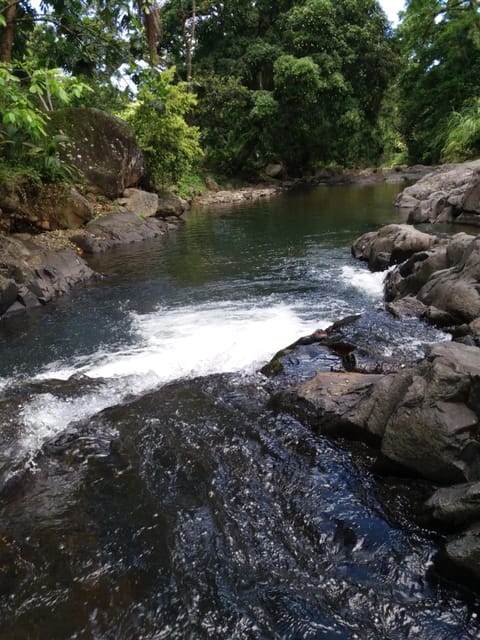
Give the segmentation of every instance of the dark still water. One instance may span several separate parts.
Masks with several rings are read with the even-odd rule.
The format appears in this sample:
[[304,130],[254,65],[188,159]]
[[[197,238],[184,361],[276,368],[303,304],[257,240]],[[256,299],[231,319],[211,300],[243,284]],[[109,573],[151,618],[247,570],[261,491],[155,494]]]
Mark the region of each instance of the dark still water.
[[[408,489],[399,482],[375,477],[368,470],[369,450],[323,439],[289,417],[269,412],[263,378],[257,371],[279,348],[347,314],[373,308],[381,302],[381,279],[350,258],[350,243],[356,235],[396,219],[392,203],[398,186],[321,188],[243,207],[192,212],[183,228],[166,240],[130,248],[99,258],[93,266],[105,276],[40,311],[0,323],[0,640],[62,640],[67,638],[112,640],[211,639],[399,639],[442,640],[480,638],[476,599],[438,581],[432,569],[435,539],[409,519]],[[420,339],[412,336],[412,355]],[[428,339],[442,339],[431,330]]]

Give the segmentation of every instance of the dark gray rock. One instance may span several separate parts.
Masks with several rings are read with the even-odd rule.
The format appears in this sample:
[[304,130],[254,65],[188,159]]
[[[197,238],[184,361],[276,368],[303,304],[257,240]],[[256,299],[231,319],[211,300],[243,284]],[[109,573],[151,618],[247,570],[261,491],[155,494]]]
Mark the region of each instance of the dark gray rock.
[[99,109],[87,108],[67,108],[51,114],[49,129],[56,134],[60,133],[66,136],[67,140],[60,151],[62,159],[79,170],[97,193],[113,198],[121,195],[126,188],[137,184],[146,173],[145,159],[137,143],[132,128],[124,121]]
[[438,243],[438,239],[432,235],[421,232],[408,225],[389,224],[375,232],[369,232],[354,241],[352,248],[352,255],[360,260],[367,261],[370,269],[374,271],[381,271],[392,265],[400,264],[415,253],[426,251]]
[[469,574],[473,576],[478,580],[480,577],[480,524],[476,524],[464,531],[463,535],[447,543],[445,550],[447,556],[449,560]]
[[395,302],[386,303],[386,309],[393,315],[398,318],[424,318],[427,313],[428,309],[425,305],[416,298],[412,296],[407,296]]
[[[396,302],[407,297],[412,310],[412,299],[415,298],[428,309],[423,311],[419,304],[413,316],[425,318],[438,326],[449,326],[471,322],[480,316],[480,237],[460,233],[448,239],[436,240],[430,248],[414,253],[386,275],[384,284],[385,298],[388,303]],[[379,260],[384,261],[385,233],[381,230],[361,237],[354,244],[353,254],[359,257],[366,256],[370,264],[374,269]],[[389,305],[388,308],[399,316],[401,305]],[[387,236],[395,241],[395,234],[388,225]],[[402,303],[405,310],[407,303]]]
[[73,249],[65,248],[52,250],[36,244],[33,239],[17,239],[0,235],[0,316],[45,304],[57,296],[65,293],[75,285],[92,277],[94,273]]
[[0,274],[0,317],[5,314],[10,307],[14,304],[17,298],[18,288],[17,284],[12,278],[6,278]]
[[365,434],[369,431],[374,435],[382,435],[382,429],[381,420],[374,419],[369,425],[363,405],[366,395],[370,394],[374,384],[379,383],[383,376],[376,374],[368,374],[340,372],[320,372],[312,379],[281,392],[275,397],[276,404],[317,429],[320,433],[337,435],[345,433],[355,435],[360,432]]
[[[464,244],[463,251],[455,251],[454,255],[458,262],[451,268],[433,273],[417,294],[418,299],[427,305],[432,305],[448,313],[455,319],[456,323],[465,322],[470,322],[480,316],[480,237],[467,236],[468,240]],[[447,252],[448,262],[452,259]]]
[[165,221],[154,218],[143,218],[131,212],[124,211],[110,213],[87,224],[85,229],[71,236],[70,240],[87,253],[100,253],[118,246],[150,240],[166,233],[167,228]]
[[443,343],[431,347],[428,357],[406,373],[409,377],[406,393],[391,414],[386,426],[381,449],[385,456],[427,478],[442,483],[455,483],[480,479],[480,415],[475,398],[479,390],[480,370],[480,349],[456,343]]
[[181,217],[189,209],[189,205],[187,201],[172,193],[167,191],[158,192],[158,204],[156,214],[156,216],[160,218]]
[[375,436],[381,439],[381,452],[388,460],[430,480],[442,483],[455,483],[480,480],[480,349],[456,343],[442,343],[430,347],[426,358],[415,365],[384,376],[354,372],[319,371],[312,379],[282,389],[275,394],[275,403],[284,410],[311,424],[324,433],[335,434],[347,432],[356,436]]
[[480,482],[466,483],[449,487],[445,487],[438,490],[430,497],[425,506],[431,518],[449,527],[455,527],[480,522]]
[[480,225],[480,160],[458,164],[444,165],[435,169],[422,178],[415,184],[404,189],[395,202],[397,206],[409,212],[409,222],[413,224],[428,222],[452,222]]

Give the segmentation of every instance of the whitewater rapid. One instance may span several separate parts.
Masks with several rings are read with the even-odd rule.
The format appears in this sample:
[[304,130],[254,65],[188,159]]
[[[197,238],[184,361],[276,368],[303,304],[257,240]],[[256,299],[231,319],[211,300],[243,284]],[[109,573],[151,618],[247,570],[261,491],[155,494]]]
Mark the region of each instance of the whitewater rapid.
[[[337,318],[331,316],[331,308],[319,306],[314,299],[311,305],[292,301],[278,303],[274,298],[267,297],[261,300],[251,299],[169,307],[159,305],[150,313],[128,312],[129,334],[127,343],[100,347],[94,354],[78,355],[50,362],[30,378],[32,383],[47,383],[53,380],[67,381],[73,377],[91,381],[84,392],[70,397],[50,391],[38,393],[26,401],[19,409],[19,449],[34,455],[44,442],[58,435],[74,422],[87,420],[104,409],[131,399],[175,380],[220,373],[232,373],[253,374],[280,349],[319,328],[324,328]],[[336,276],[344,287],[354,287],[362,292],[368,305],[381,300],[384,274],[372,274],[361,265],[341,267]],[[4,390],[17,381],[2,379],[0,388]]]

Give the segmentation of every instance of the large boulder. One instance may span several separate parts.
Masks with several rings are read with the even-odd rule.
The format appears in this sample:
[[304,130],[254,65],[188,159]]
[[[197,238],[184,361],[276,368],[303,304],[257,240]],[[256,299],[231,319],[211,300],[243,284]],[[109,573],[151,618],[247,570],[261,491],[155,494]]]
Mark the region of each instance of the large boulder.
[[352,247],[352,253],[354,257],[367,262],[371,271],[381,271],[390,266],[401,263],[415,253],[428,250],[438,243],[438,239],[432,235],[421,232],[408,225],[396,224],[383,226],[379,231],[366,233],[354,241]]
[[441,166],[422,178],[415,184],[404,189],[397,198],[396,205],[409,212],[409,222],[413,224],[429,222],[453,222],[480,225],[480,160],[470,162]]
[[62,159],[82,172],[94,191],[111,198],[119,197],[126,188],[137,185],[146,172],[146,166],[144,156],[137,143],[132,129],[127,123],[119,118],[98,109],[88,108],[68,108],[52,113],[49,125],[51,133],[63,134],[67,139],[60,151]]
[[441,343],[430,347],[426,358],[415,365],[387,375],[320,371],[310,380],[281,389],[273,396],[276,405],[307,422],[324,433],[376,437],[381,441],[381,452],[386,459],[430,480],[441,483],[456,483],[480,480],[480,349],[456,343]]
[[400,386],[395,387],[395,377],[351,372],[319,371],[312,379],[281,391],[274,396],[274,404],[315,428],[319,433],[333,435],[346,435],[356,438],[369,435],[379,438],[383,436],[388,418],[405,389]]
[[381,448],[385,456],[427,478],[442,483],[454,483],[480,480],[480,349],[456,343],[443,343],[431,347],[428,357],[409,371],[396,374],[397,384],[403,386],[405,374],[409,381],[404,395],[391,413],[386,425]]
[[50,249],[39,244],[33,238],[25,239],[13,238],[0,235],[0,316],[6,315],[10,313],[45,304],[57,296],[65,293],[76,284],[86,280],[93,276],[93,272],[79,255],[71,248],[64,246]]
[[470,240],[466,245],[463,251],[454,258],[459,260],[455,265],[449,269],[435,272],[417,294],[418,299],[427,305],[433,305],[451,315],[457,323],[472,321],[480,316],[480,236]]

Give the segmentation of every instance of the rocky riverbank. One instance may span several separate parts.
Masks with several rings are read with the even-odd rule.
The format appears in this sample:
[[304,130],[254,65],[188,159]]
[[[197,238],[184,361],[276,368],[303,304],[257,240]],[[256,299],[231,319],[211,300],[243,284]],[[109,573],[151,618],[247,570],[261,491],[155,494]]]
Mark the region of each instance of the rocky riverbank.
[[[460,232],[453,236],[426,234],[408,225],[389,225],[378,231],[365,234],[353,242],[352,253],[356,258],[366,261],[372,271],[388,270],[385,280],[386,309],[372,325],[371,313],[359,318],[347,319],[304,338],[279,353],[263,371],[271,377],[272,404],[278,409],[292,414],[321,433],[365,439],[376,444],[379,468],[386,474],[412,474],[432,481],[432,496],[423,507],[419,505],[423,523],[449,531],[442,556],[448,571],[459,571],[460,578],[480,582],[480,237]],[[480,162],[441,168],[403,191],[397,202],[411,207],[410,222],[441,221],[472,222],[474,215],[480,220]],[[409,324],[426,323],[444,331],[446,342],[421,338],[426,345],[423,353],[405,349]],[[383,336],[389,335],[391,349],[386,351]],[[395,339],[394,321],[402,328]],[[438,190],[441,183],[444,187],[443,196]]]

